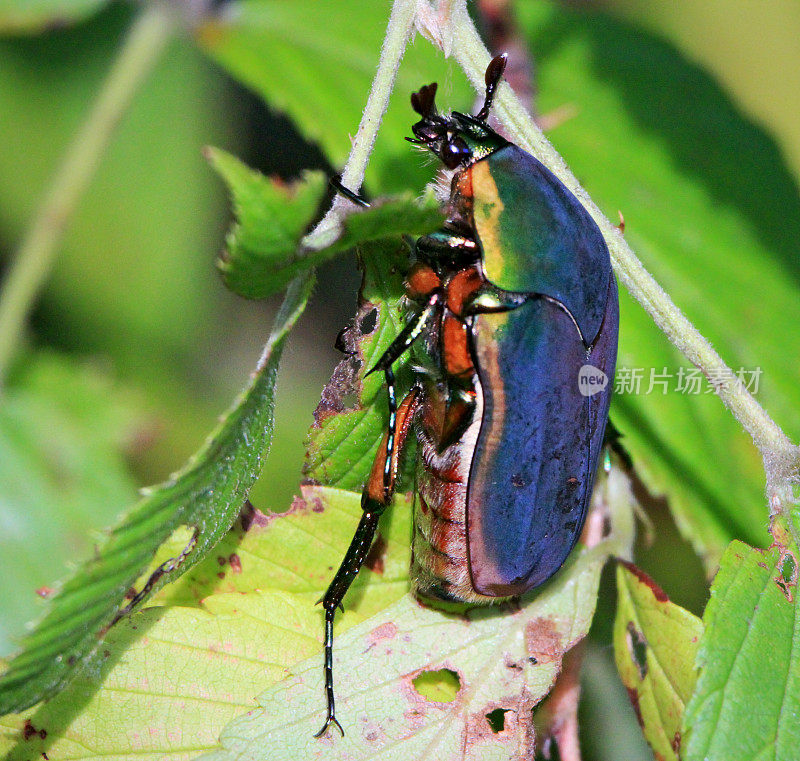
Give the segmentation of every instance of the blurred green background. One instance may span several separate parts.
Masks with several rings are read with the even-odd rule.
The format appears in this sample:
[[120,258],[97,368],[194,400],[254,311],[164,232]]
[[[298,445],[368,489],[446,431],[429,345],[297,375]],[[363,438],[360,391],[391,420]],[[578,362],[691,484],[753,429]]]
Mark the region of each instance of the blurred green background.
[[[173,40],[127,112],[65,238],[0,401],[0,558],[5,577],[0,592],[0,656],[8,653],[39,605],[34,590],[49,586],[66,573],[70,561],[92,552],[92,532],[107,526],[135,497],[137,487],[164,479],[194,451],[245,382],[264,344],[277,303],[251,303],[227,293],[213,267],[231,216],[223,187],[201,155],[203,145],[222,146],[261,171],[289,179],[306,166],[331,170],[324,147],[307,141],[278,108],[269,108],[255,92],[232,77],[239,64],[216,49],[207,29],[197,42],[189,32]],[[764,184],[793,211],[781,225],[782,207],[772,201],[768,238],[780,273],[797,286],[800,264],[795,211],[800,161],[800,6],[795,0],[705,2],[616,0],[602,3],[572,2],[583,30],[621,28],[629,39],[640,39],[641,61],[626,62],[645,71],[661,56],[683,57],[715,79],[742,129],[776,150],[765,166]],[[0,257],[5,264],[14,252],[65,149],[87,111],[137,10],[126,3],[83,3],[92,12],[73,22],[0,38]],[[313,303],[293,335],[283,361],[273,448],[251,501],[263,509],[285,509],[296,488],[303,459],[303,444],[321,388],[338,360],[333,341],[355,310],[358,278],[352,258],[325,267]],[[615,673],[609,650],[613,590],[607,585],[584,672],[587,692],[618,703],[629,723],[612,722],[587,699],[585,743],[591,758],[648,758]],[[700,614],[707,594],[703,566],[677,531],[662,499],[648,504],[657,540],[639,548],[637,559],[678,602]],[[426,162],[400,145],[393,160],[382,162],[368,178],[368,192],[423,186]],[[357,128],[357,109],[351,121],[341,125],[324,112],[314,115],[320,131],[344,137]],[[719,181],[736,198],[737,164],[731,160],[720,171]],[[442,86],[447,100],[466,91],[458,75],[448,74]],[[562,106],[558,92],[543,86],[542,111]],[[387,3],[376,5],[375,58]],[[227,64],[227,72],[203,52],[205,48]],[[357,106],[367,96],[365,89],[352,92]],[[679,148],[666,159],[679,162]]]

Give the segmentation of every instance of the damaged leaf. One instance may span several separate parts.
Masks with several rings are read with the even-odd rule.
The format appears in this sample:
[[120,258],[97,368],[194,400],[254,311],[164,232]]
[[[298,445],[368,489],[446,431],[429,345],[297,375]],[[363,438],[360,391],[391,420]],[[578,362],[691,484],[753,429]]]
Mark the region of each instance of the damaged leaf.
[[701,620],[669,600],[661,589],[643,572],[631,564],[620,562],[617,566],[618,603],[613,635],[615,658],[620,675],[628,693],[645,736],[658,759],[678,761],[681,742],[681,725],[686,704],[691,696],[696,678],[694,662],[703,628]]
[[[229,721],[253,707],[252,697],[283,678],[293,663],[308,658],[321,658],[321,611],[314,604],[327,582],[331,567],[340,561],[341,549],[334,540],[351,532],[361,510],[358,495],[340,490],[308,487],[288,512],[269,515],[250,509],[208,558],[153,598],[158,607],[141,611],[112,629],[101,647],[96,669],[83,672],[60,694],[35,710],[0,718],[0,756],[10,761],[23,761],[47,753],[49,758],[113,759],[131,761],[150,755],[165,761],[182,761],[216,747],[219,734]],[[400,598],[406,592],[409,555],[410,506],[404,497],[396,498],[392,519],[379,527],[385,550],[381,573],[363,569],[344,602],[348,612],[336,623],[342,632]],[[183,548],[177,538],[162,550],[173,554]],[[77,717],[74,706],[82,706]]]
[[[278,747],[286,757],[332,759],[369,759],[388,750],[402,758],[475,759],[531,758],[534,745],[532,709],[550,689],[560,669],[562,657],[588,630],[595,603],[600,571],[612,543],[608,541],[590,550],[584,550],[544,589],[523,598],[522,607],[473,608],[464,616],[449,615],[423,607],[410,595],[337,638],[335,650],[337,712],[345,727],[345,738],[330,734],[319,741],[313,738],[325,715],[321,653],[295,665],[285,679],[269,688],[257,698],[260,708],[236,719],[222,732],[220,749],[203,757],[204,761],[229,761],[235,758],[268,759]],[[422,674],[447,669],[459,680],[454,700],[434,700],[423,696],[414,684]],[[497,732],[498,710],[503,711],[503,729]]]
[[[380,242],[360,246],[363,275],[359,310],[353,323],[342,335],[341,347],[347,356],[338,364],[315,412],[315,423],[310,432],[304,474],[312,482],[356,490],[362,489],[386,425],[388,411],[382,372],[364,378],[365,371],[371,369],[403,327],[403,312],[401,308],[402,280],[401,274],[407,266],[409,251],[405,244]],[[399,399],[410,388],[411,377],[408,371],[409,358],[407,354],[394,363]]]

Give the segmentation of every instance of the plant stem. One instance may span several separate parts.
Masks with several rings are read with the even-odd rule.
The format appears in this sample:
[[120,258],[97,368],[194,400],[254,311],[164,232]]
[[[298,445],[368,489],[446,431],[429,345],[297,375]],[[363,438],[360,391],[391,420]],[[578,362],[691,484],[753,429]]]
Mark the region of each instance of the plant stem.
[[124,42],[88,115],[70,145],[13,260],[0,290],[0,384],[1,388],[28,315],[40,289],[50,272],[57,249],[73,217],[79,202],[97,168],[114,132],[133,97],[155,64],[176,26],[176,14],[164,3],[156,2],[145,7],[129,31]]
[[[414,29],[417,11],[416,0],[395,0],[383,44],[379,63],[359,126],[352,144],[351,151],[342,174],[342,185],[358,193],[363,181],[366,168],[383,116],[387,109],[399,66]],[[329,211],[304,241],[304,246],[322,248],[338,236],[342,217],[351,203],[337,194]]]
[[[607,219],[580,185],[561,157],[534,123],[511,89],[505,84],[499,88],[494,111],[519,145],[542,161],[576,196],[596,221],[606,241],[617,276],[673,344],[710,379],[729,379],[724,383],[714,383],[716,393],[753,439],[764,461],[771,518],[781,515],[788,519],[794,501],[791,485],[795,481],[800,460],[800,450],[771,418],[708,342],[684,315],[646,269],[628,245],[619,229]],[[438,28],[436,36],[448,37],[453,54],[479,93],[484,89],[484,73],[491,56],[479,36],[468,14],[464,0],[449,0],[439,6],[438,19],[446,19],[448,35]],[[793,521],[787,520],[796,542],[799,538]]]

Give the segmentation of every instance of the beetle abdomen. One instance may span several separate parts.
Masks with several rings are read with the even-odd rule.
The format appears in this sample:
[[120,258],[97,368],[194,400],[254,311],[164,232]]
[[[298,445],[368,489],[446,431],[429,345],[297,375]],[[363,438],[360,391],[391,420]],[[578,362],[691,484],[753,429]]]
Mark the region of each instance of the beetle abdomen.
[[481,395],[478,388],[475,411],[471,422],[459,439],[440,451],[439,444],[445,416],[446,404],[445,392],[431,383],[426,385],[417,419],[418,458],[417,485],[414,509],[414,533],[412,545],[412,578],[415,589],[420,595],[446,600],[485,602],[494,600],[475,593],[468,569],[466,523],[467,483],[476,441],[480,427]]

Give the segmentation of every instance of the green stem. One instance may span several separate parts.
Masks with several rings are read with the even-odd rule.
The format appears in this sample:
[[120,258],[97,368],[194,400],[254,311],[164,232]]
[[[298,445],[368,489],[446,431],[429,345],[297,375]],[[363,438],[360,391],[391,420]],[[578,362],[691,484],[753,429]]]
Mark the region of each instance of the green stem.
[[3,382],[29,313],[40,289],[48,276],[56,253],[81,198],[97,168],[114,132],[134,95],[151,70],[172,34],[177,20],[174,12],[162,2],[147,5],[131,28],[91,110],[69,147],[13,260],[0,290],[0,388]]
[[[416,0],[395,0],[385,36],[378,67],[358,129],[352,143],[351,151],[342,174],[342,185],[356,192],[360,189],[381,121],[387,109],[398,70],[415,25],[417,9]],[[323,248],[338,237],[341,219],[352,206],[349,201],[337,195],[330,210],[304,241],[304,245],[313,248]]]
[[[750,435],[763,458],[767,482],[766,486],[771,518],[781,515],[788,519],[794,502],[791,486],[800,465],[800,450],[770,417],[707,341],[685,316],[642,264],[626,242],[620,230],[603,215],[508,86],[504,83],[499,89],[495,104],[495,113],[520,146],[539,158],[578,198],[598,224],[609,248],[614,269],[619,279],[674,345],[709,378],[729,378],[731,382],[714,384],[717,395]],[[446,37],[453,54],[479,93],[484,89],[484,73],[491,56],[479,36],[467,12],[464,0],[449,0],[439,5],[437,18],[446,20],[446,35],[440,27],[430,37]],[[788,520],[795,540],[799,539],[793,521]]]

